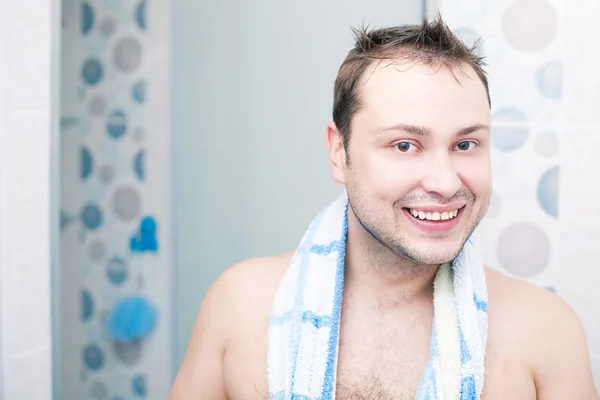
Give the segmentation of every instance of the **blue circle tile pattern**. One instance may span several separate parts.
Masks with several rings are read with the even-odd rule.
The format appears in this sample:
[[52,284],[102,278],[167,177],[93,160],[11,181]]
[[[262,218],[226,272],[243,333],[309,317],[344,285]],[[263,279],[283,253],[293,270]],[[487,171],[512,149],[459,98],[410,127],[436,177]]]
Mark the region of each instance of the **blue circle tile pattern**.
[[114,139],[118,139],[122,137],[125,133],[127,129],[127,118],[125,112],[122,110],[114,110],[110,115],[106,127],[108,133],[110,137]]
[[537,85],[538,89],[543,96],[554,99],[562,98],[563,74],[563,66],[561,62],[557,61],[551,61],[540,68],[536,75]]
[[146,0],[141,0],[143,1],[140,1],[136,9],[135,15],[135,19],[137,26],[143,31],[147,30],[146,29]]
[[125,186],[117,189],[113,196],[112,205],[114,214],[123,221],[130,222],[137,218],[141,210],[141,200],[138,192],[130,187]]
[[83,289],[81,292],[81,317],[83,322],[88,322],[93,315],[94,311],[94,303],[93,299],[91,295],[87,290]]
[[139,104],[144,103],[146,100],[146,81],[142,80],[140,80],[134,84],[131,90],[132,94],[132,97],[135,102]]
[[529,128],[527,124],[527,117],[523,112],[517,109],[506,107],[497,110],[492,116],[492,130],[491,141],[493,146],[499,150],[509,152],[517,149],[523,145],[529,136]]
[[132,390],[135,395],[142,397],[146,397],[147,387],[146,377],[142,375],[138,375],[133,378],[132,383]]
[[144,166],[144,157],[145,153],[144,150],[140,150],[136,155],[134,158],[133,167],[135,173],[137,177],[142,182],[145,178],[144,171],[145,171]]
[[82,20],[81,31],[83,35],[87,35],[92,29],[94,25],[94,11],[90,4],[86,2],[81,4],[82,16]]
[[554,6],[547,0],[517,0],[512,2],[503,15],[502,24],[502,28],[506,41],[515,49],[522,52],[529,53],[540,51],[549,45],[556,37],[558,33],[558,13]]
[[115,19],[111,17],[105,17],[101,22],[99,28],[100,32],[106,37],[110,37],[113,33],[114,34],[117,28],[117,23]]
[[82,77],[85,83],[91,86],[98,84],[102,80],[103,76],[103,67],[100,61],[95,58],[88,58],[84,63],[82,67]]
[[117,341],[113,341],[113,347],[114,353],[116,357],[119,361],[125,365],[129,366],[133,366],[139,363],[142,355],[142,341],[134,341],[125,343]]
[[115,173],[112,167],[108,165],[105,165],[100,168],[98,173],[100,182],[104,184],[109,184],[113,180]]
[[[129,257],[115,256],[122,253],[124,243],[131,251],[131,237],[139,237],[137,222],[142,216],[142,191],[133,185],[143,183],[146,178],[145,161],[146,149],[131,148],[145,139],[144,125],[153,123],[153,118],[144,107],[148,102],[151,80],[143,74],[138,74],[144,62],[145,47],[143,37],[148,27],[146,0],[112,0],[102,1],[82,0],[75,9],[84,57],[75,64],[81,79],[74,94],[83,107],[81,114],[73,116],[80,133],[85,135],[79,154],[79,163],[76,177],[89,195],[83,203],[81,210],[70,215],[61,210],[61,230],[79,219],[84,230],[80,235],[85,265],[88,270],[100,265],[106,279],[94,279],[90,274],[82,280],[80,288],[80,320],[85,326],[84,335],[85,345],[80,349],[83,365],[87,371],[101,371],[102,375],[81,383],[85,388],[84,392],[93,400],[121,400],[129,398],[145,398],[150,396],[148,384],[149,377],[141,364],[145,342],[144,335],[153,329],[157,319],[147,311],[144,318],[134,315],[120,326],[134,335],[124,342],[103,335],[112,321],[109,310],[119,304],[99,295],[104,292],[113,293],[121,300],[132,294],[129,282],[133,283]],[[156,238],[144,238],[135,251],[157,251]],[[135,372],[107,368],[112,358],[128,367],[137,366]],[[113,240],[116,232],[128,231],[121,242]],[[122,157],[128,157],[131,163],[128,169],[122,162]],[[97,142],[97,128],[106,135]],[[144,324],[135,323],[136,319],[145,320]],[[96,341],[102,329],[102,341]],[[121,96],[123,86],[129,90]],[[89,237],[85,231],[94,231]]]
[[104,359],[104,354],[102,350],[98,345],[94,344],[90,344],[84,348],[83,354],[83,358],[84,364],[88,369],[94,371],[98,371],[103,368],[105,360]]
[[551,248],[550,242],[543,230],[536,225],[527,223],[518,223],[508,227],[500,234],[497,245],[497,253],[498,259],[505,270],[519,277],[525,278],[534,276],[544,270],[549,264]]
[[81,218],[84,225],[87,229],[91,230],[95,230],[99,228],[102,222],[102,213],[98,206],[93,203],[89,203],[83,207],[81,214]]
[[66,228],[74,222],[78,220],[78,217],[76,216],[71,215],[64,210],[60,209],[60,226],[61,230],[65,229]]
[[93,160],[91,152],[85,147],[80,148],[80,179],[85,180],[91,175],[93,168]]
[[107,266],[107,271],[106,271],[108,279],[113,285],[118,286],[124,283],[128,276],[128,272],[127,263],[122,258],[118,257],[113,257],[110,261]]
[[124,37],[115,46],[113,50],[113,61],[116,67],[121,71],[125,73],[129,73],[135,71],[140,66],[142,59],[142,47],[138,40],[132,37]]
[[555,218],[558,218],[558,211],[559,203],[558,205],[559,166],[554,166],[543,174],[538,184],[537,196],[540,206],[546,213]]

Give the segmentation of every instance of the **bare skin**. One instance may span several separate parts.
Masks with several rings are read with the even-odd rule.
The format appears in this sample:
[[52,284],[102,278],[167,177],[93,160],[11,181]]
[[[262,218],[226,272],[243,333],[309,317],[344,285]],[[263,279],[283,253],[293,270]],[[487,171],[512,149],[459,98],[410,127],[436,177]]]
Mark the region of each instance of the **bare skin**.
[[[488,267],[486,271],[489,296],[489,332],[483,400],[527,400],[598,399],[592,380],[585,336],[575,314],[559,297],[543,289],[510,278]],[[169,400],[185,400],[194,398],[239,400],[268,399],[266,364],[266,336],[269,316],[276,289],[293,253],[288,253],[281,256],[248,260],[230,268],[212,286],[202,306],[187,354]],[[430,333],[432,319],[431,294],[412,299],[391,292],[377,296],[364,290],[350,279],[345,289],[338,375],[337,399],[412,399],[428,357]]]
[[[347,149],[334,123],[327,127],[327,143],[333,179],[347,188],[349,201],[348,226],[336,396],[340,400],[381,399],[412,399],[428,359],[433,315],[433,279],[440,264],[454,259],[487,210],[491,192],[490,139],[490,111],[484,86],[469,66],[456,71],[398,62],[374,64],[364,75],[361,85],[362,106],[352,119],[352,135]],[[593,383],[587,345],[581,325],[572,310],[554,294],[487,269],[489,323],[483,399],[496,400],[542,400],[599,399]],[[205,399],[268,399],[266,352],[267,327],[274,296],[292,254],[278,256],[244,261],[226,271],[213,285],[203,303],[185,360],[174,385],[170,400]],[[452,220],[433,217],[433,213],[461,210]],[[415,209],[432,215],[429,222],[413,215]]]

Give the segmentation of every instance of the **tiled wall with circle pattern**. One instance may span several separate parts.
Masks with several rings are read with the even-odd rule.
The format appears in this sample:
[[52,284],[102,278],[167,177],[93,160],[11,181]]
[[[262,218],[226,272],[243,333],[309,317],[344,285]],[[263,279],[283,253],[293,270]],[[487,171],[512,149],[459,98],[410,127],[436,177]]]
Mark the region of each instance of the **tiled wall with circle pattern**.
[[600,296],[597,289],[600,284],[600,271],[595,267],[597,257],[598,217],[595,213],[596,186],[590,183],[596,179],[600,164],[595,150],[600,144],[597,107],[600,102],[600,78],[593,67],[599,60],[594,48],[600,9],[600,2],[583,0],[562,1],[558,0],[440,0],[440,11],[451,27],[468,43],[481,38],[480,52],[487,58],[492,103],[492,153],[494,194],[490,209],[475,236],[487,264],[508,274],[554,291],[576,311],[586,332],[597,386],[600,390]]
[[150,2],[143,0],[62,0],[61,146],[61,196],[60,349],[60,398],[107,400],[166,398],[172,373],[171,363],[170,282],[171,267],[170,224],[170,170],[169,59],[170,2]]
[[475,239],[483,254],[487,264],[515,277],[524,279],[554,291],[556,286],[558,223],[558,186],[560,170],[560,144],[563,139],[561,106],[562,90],[562,67],[561,12],[553,0],[441,0],[440,11],[451,27],[469,45],[480,39],[479,53],[484,56],[489,77],[492,103],[492,130],[491,137],[493,180],[493,195],[488,214],[476,232]]

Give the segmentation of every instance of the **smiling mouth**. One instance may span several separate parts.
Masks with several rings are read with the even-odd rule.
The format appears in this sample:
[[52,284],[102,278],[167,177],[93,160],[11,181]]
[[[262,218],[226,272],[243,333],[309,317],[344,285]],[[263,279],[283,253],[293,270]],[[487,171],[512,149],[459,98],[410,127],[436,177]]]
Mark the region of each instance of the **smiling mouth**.
[[436,221],[446,221],[451,220],[456,218],[459,213],[465,206],[454,210],[439,212],[426,212],[421,210],[415,209],[410,208],[406,209],[410,215],[414,218],[419,220]]

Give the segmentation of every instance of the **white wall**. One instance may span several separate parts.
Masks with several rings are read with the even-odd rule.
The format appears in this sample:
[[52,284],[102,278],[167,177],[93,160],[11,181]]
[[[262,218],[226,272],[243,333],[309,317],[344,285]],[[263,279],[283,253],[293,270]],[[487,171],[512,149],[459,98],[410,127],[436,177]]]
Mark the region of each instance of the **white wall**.
[[562,245],[560,255],[561,265],[557,278],[557,289],[559,294],[568,301],[579,315],[587,334],[596,386],[600,391],[600,289],[600,270],[598,266],[598,240],[600,236],[600,217],[597,211],[600,192],[598,181],[600,166],[598,151],[600,147],[600,78],[595,67],[600,60],[597,48],[598,21],[600,17],[600,2],[592,2],[585,0],[576,0],[562,4],[565,61],[564,72],[564,99],[565,139],[561,148],[563,162],[560,184],[560,201],[561,223],[559,238]]
[[366,23],[374,26],[420,22],[424,3],[420,0],[380,0],[368,2],[361,0],[286,2],[276,0],[238,1],[176,0],[175,29],[175,67],[174,71],[176,136],[175,161],[177,178],[176,211],[176,249],[174,333],[176,340],[175,366],[179,365],[186,348],[199,305],[208,287],[226,267],[245,258],[288,251],[295,247],[315,213],[338,196],[342,189],[333,183],[328,165],[325,142],[325,128],[331,117],[333,83],[339,67],[353,43],[350,27]]
[[0,245],[0,353],[2,357],[0,381],[0,399],[50,399],[52,395],[51,355],[52,351],[51,326],[51,257],[50,238],[54,228],[51,210],[54,205],[51,190],[51,157],[55,144],[51,138],[57,121],[52,113],[56,94],[56,72],[57,36],[53,26],[58,24],[57,2],[49,0],[32,0],[27,2],[7,1],[0,2]]

